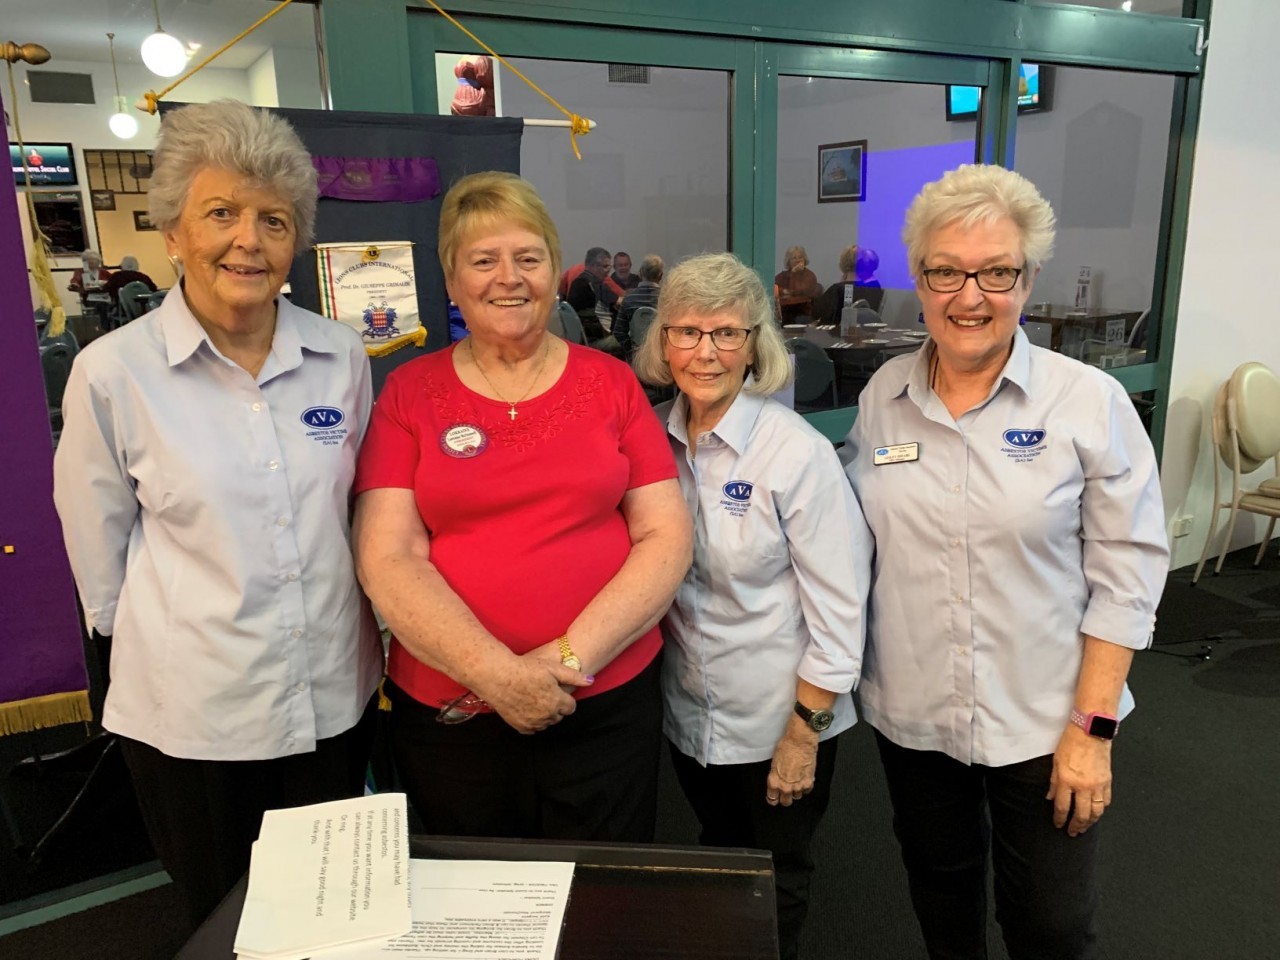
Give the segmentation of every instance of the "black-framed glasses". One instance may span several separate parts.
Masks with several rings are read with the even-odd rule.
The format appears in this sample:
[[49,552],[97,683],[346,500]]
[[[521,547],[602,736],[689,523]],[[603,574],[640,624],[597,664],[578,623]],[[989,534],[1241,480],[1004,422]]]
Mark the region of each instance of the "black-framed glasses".
[[668,343],[673,347],[680,349],[692,349],[697,347],[705,336],[710,336],[713,344],[717,349],[729,351],[739,350],[745,345],[753,328],[724,327],[709,331],[704,331],[698,328],[685,326],[668,326],[662,327]]
[[968,279],[973,278],[979,289],[985,292],[1002,293],[1012,290],[1025,269],[1006,266],[992,266],[976,271],[965,271],[952,267],[925,268],[921,272],[929,289],[934,292],[945,293],[956,292],[962,289]]

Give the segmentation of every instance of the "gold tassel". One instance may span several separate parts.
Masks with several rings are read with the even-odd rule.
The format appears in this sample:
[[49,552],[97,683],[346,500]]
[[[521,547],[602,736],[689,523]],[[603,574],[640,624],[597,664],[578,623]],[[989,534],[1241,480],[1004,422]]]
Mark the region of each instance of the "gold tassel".
[[385,357],[404,347],[412,345],[420,348],[425,344],[427,333],[424,327],[419,328],[407,334],[384,343],[366,345],[366,351],[369,357]]
[[43,696],[0,704],[0,736],[27,732],[72,723],[92,721],[92,715],[87,691],[77,691]]
[[385,677],[379,683],[377,690],[378,700],[378,710],[384,712],[390,712],[392,709],[392,703],[386,695],[384,689]]

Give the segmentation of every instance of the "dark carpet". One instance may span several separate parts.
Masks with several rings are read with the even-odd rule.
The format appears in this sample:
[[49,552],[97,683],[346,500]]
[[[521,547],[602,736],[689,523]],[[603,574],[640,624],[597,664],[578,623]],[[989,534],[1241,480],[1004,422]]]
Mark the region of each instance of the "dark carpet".
[[[1101,955],[1108,960],[1269,960],[1280,957],[1280,744],[1280,562],[1269,558],[1259,571],[1250,569],[1252,550],[1230,555],[1222,575],[1190,588],[1190,569],[1171,574],[1159,615],[1154,648],[1137,656],[1130,682],[1139,707],[1125,723],[1115,749],[1115,802],[1103,823]],[[806,960],[922,960],[925,952],[909,905],[903,871],[891,830],[887,795],[869,728],[861,725],[843,736],[832,803],[818,837],[818,865],[803,953]],[[172,889],[163,887],[0,939],[0,956],[30,960],[96,958],[166,960],[174,955]],[[659,840],[694,843],[697,829],[669,770],[663,770]],[[993,922],[990,937],[992,960],[1007,958]]]

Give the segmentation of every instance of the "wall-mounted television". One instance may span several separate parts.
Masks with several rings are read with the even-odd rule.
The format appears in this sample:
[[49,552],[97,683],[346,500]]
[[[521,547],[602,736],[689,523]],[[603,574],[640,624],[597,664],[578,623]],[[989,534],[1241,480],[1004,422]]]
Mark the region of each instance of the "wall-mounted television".
[[[1051,109],[1052,89],[1052,68],[1032,63],[1023,63],[1020,68],[1019,79],[1018,114],[1047,111]],[[953,121],[976,119],[981,105],[981,87],[948,85],[946,89],[946,119]]]
[[23,154],[19,152],[19,145],[10,141],[9,148],[11,165],[17,186],[74,186],[78,182],[72,143],[25,143],[24,147],[27,164],[30,174],[30,184],[25,183],[22,162]]

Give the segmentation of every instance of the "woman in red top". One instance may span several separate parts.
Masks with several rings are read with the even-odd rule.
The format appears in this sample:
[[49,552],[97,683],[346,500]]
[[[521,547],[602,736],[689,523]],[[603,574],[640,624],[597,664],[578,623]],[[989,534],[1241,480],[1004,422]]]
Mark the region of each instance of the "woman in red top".
[[646,841],[653,837],[662,710],[656,660],[662,642],[656,627],[691,561],[691,526],[666,438],[630,368],[603,353],[568,343],[547,332],[560,265],[559,235],[535,189],[515,175],[489,172],[467,176],[452,187],[443,204],[438,246],[449,294],[468,322],[470,337],[394,370],[379,397],[357,467],[354,541],[360,582],[394,631],[388,670],[393,748],[401,777],[428,832],[440,834]]

